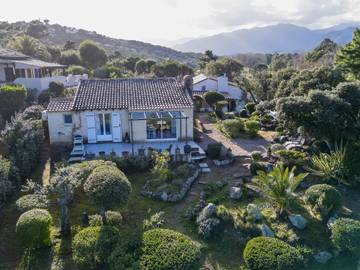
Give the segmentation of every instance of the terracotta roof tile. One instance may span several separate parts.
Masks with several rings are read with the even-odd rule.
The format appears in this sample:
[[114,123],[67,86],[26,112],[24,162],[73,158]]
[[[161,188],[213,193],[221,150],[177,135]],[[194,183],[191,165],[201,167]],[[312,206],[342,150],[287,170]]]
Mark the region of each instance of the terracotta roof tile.
[[63,112],[72,111],[73,107],[73,105],[74,97],[68,97],[66,98],[55,98],[51,99],[48,105],[47,110],[49,112]]

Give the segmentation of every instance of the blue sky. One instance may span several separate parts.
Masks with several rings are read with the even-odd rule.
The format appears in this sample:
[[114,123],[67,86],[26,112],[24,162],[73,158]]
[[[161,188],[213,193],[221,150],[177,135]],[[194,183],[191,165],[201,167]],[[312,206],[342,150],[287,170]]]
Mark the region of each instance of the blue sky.
[[34,19],[49,19],[51,23],[58,23],[64,25],[91,30],[116,38],[133,39],[168,45],[170,41],[191,37],[198,37],[243,28],[279,23],[293,23],[314,28],[320,28],[342,23],[360,20],[360,0],[213,0],[104,0],[100,1],[82,0],[63,0],[59,1],[43,0],[18,0],[16,1],[4,1],[0,6],[1,11],[0,20],[15,21],[23,20],[28,21]]

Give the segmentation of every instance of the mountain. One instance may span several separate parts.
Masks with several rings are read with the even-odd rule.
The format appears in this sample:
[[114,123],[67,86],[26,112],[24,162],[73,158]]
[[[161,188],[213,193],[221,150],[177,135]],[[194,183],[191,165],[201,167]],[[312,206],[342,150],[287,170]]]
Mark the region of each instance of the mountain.
[[279,24],[263,27],[259,27],[248,29],[242,29],[231,32],[219,34],[203,38],[194,39],[175,46],[173,48],[180,51],[204,52],[206,50],[210,50],[219,55],[231,55],[241,53],[283,53],[306,52],[313,49],[323,40],[328,38],[340,45],[350,42],[352,38],[353,32],[358,24],[348,24],[335,26],[330,28],[313,30],[303,27],[290,24]]
[[2,22],[0,20],[0,46],[5,45],[12,36],[19,34],[29,34],[29,27],[41,30],[41,35],[35,37],[42,41],[45,45],[52,45],[63,46],[66,41],[73,41],[78,46],[83,40],[90,39],[96,42],[107,50],[109,54],[112,54],[118,52],[125,57],[133,56],[152,59],[158,61],[164,60],[168,58],[187,64],[194,66],[196,64],[197,60],[200,55],[195,53],[186,53],[177,51],[173,49],[162,46],[152,44],[139,41],[131,40],[118,39],[105,36],[92,31],[63,26],[56,24],[43,23],[39,21],[31,22],[18,22],[14,23]]

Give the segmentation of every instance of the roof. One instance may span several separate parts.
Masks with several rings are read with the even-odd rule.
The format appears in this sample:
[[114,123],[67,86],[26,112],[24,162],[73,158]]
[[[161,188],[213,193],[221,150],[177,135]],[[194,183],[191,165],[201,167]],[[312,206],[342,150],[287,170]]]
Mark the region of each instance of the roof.
[[74,111],[93,110],[126,109],[131,111],[138,110],[170,109],[185,108],[192,108],[193,104],[192,99],[188,92],[184,88],[181,82],[174,78],[129,78],[127,79],[104,79],[98,80],[94,79],[81,81],[75,96],[73,108]]
[[208,79],[209,79],[217,81],[217,79],[213,77],[207,76],[204,74],[200,74],[196,76],[193,79],[193,83],[196,84]]
[[38,67],[47,68],[45,67],[52,68],[63,68],[67,66],[55,63],[45,62],[37,59],[29,58],[30,59],[21,60],[17,60],[11,61],[15,63],[16,63],[29,65]]
[[[223,95],[226,99],[235,99],[227,92],[217,92]],[[193,91],[193,95],[202,96],[209,91]]]
[[56,98],[50,99],[47,109],[48,112],[67,112],[72,111],[73,107],[74,97],[68,97],[66,98]]
[[30,58],[30,57],[18,52],[14,50],[9,49],[0,47],[0,59],[25,59]]

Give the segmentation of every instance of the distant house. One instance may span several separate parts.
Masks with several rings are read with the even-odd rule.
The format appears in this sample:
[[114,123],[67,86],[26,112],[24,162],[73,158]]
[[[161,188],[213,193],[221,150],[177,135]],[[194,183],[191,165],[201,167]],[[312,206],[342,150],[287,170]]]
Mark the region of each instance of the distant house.
[[[54,63],[50,63],[35,59],[12,50],[6,49],[0,47],[0,84],[7,84],[11,83],[24,85],[28,89],[36,89],[39,91],[47,90],[51,82],[62,82],[66,87],[75,86],[79,83],[79,78],[84,76],[68,76],[68,77],[61,75],[66,66]],[[87,78],[86,74],[84,78]]]
[[201,74],[193,77],[193,91],[194,95],[202,96],[205,93],[209,91],[216,91],[224,95],[229,104],[228,111],[240,111],[244,107],[245,103],[246,96],[246,92],[239,87],[235,84],[229,81],[226,75],[221,76],[216,78],[204,75],[205,74]]
[[129,79],[97,79],[82,80],[74,97],[52,99],[47,107],[46,114],[48,122],[50,143],[72,143],[75,136],[81,136],[84,140],[86,153],[98,154],[98,152],[107,152],[114,151],[121,154],[122,151],[134,151],[134,147],[156,145],[163,149],[171,146],[184,145],[180,142],[192,141],[193,135],[193,103],[191,95],[191,87],[175,78],[131,78]]

